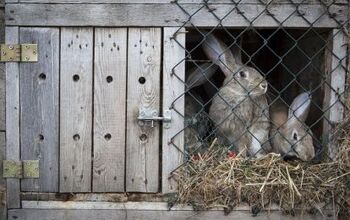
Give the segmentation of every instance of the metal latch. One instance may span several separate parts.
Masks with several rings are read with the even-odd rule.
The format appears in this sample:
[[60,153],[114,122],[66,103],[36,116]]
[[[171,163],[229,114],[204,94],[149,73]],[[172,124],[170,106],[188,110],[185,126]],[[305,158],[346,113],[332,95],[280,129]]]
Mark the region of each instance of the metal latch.
[[3,177],[6,178],[39,178],[39,160],[25,160],[21,161],[11,160],[3,160]]
[[0,61],[3,62],[37,62],[38,60],[38,53],[37,44],[1,44],[0,49],[1,50],[0,57]]
[[137,119],[139,120],[139,125],[142,126],[146,124],[144,123],[150,123],[151,127],[154,127],[154,121],[162,121],[165,128],[169,128],[170,127],[171,117],[171,110],[165,110],[163,114],[163,116],[159,116],[159,112],[157,110],[151,109],[140,109],[139,111],[139,115]]

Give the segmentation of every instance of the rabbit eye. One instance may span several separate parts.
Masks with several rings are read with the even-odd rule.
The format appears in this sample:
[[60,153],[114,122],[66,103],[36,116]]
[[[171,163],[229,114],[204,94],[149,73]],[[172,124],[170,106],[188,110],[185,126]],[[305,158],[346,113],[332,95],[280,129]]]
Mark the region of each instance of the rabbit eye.
[[240,71],[239,74],[240,77],[245,78],[246,78],[247,74],[243,71]]
[[294,132],[293,135],[293,139],[297,141],[298,140],[298,136],[297,133]]

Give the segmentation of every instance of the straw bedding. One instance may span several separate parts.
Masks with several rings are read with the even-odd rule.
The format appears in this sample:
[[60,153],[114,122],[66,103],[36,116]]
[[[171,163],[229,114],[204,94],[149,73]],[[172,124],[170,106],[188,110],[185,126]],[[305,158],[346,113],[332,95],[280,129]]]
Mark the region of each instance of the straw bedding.
[[299,209],[310,212],[315,212],[320,211],[327,206],[343,212],[349,212],[350,205],[350,132],[348,126],[341,125],[337,135],[341,137],[340,147],[337,160],[314,164],[297,161],[284,161],[279,155],[271,153],[259,159],[250,160],[237,156],[215,144],[215,140],[207,152],[195,155],[186,163],[180,168],[174,172],[174,176],[178,183],[179,190],[175,203],[189,204],[193,206],[195,210],[205,210],[213,208],[223,208],[227,214],[236,206],[243,203],[248,203],[252,209],[253,214],[274,204],[280,205],[281,209],[289,213],[293,214],[294,210]]

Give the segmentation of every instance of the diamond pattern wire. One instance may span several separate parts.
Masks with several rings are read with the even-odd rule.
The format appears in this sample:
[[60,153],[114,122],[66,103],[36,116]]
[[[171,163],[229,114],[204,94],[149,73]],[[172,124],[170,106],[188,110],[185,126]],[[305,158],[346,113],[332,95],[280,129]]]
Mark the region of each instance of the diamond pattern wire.
[[[215,7],[216,1],[204,0],[198,4],[197,10],[187,11],[186,2],[174,0],[173,4],[177,5],[188,17],[178,31],[185,27],[187,34],[185,46],[176,41],[176,32],[173,38],[186,53],[186,59],[180,62],[186,62],[186,91],[181,95],[185,97],[184,129],[176,135],[184,131],[185,141],[185,158],[188,160],[198,153],[206,151],[215,138],[221,147],[250,158],[260,157],[270,152],[280,153],[283,158],[297,159],[314,163],[327,159],[333,159],[337,150],[332,138],[335,123],[329,114],[343,115],[342,107],[347,110],[343,100],[348,89],[344,78],[330,79],[341,72],[345,77],[348,73],[347,65],[348,53],[335,53],[334,46],[347,47],[347,44],[338,45],[343,36],[348,40],[348,20],[342,20],[337,17],[332,8],[337,5],[339,0],[279,0],[293,9],[291,13],[277,16],[274,7],[277,1],[257,0],[224,0],[227,13],[222,16]],[[216,25],[204,28],[196,25],[196,21],[203,11],[209,12],[216,21]],[[304,5],[311,3],[323,7],[323,12],[311,22]],[[234,16],[239,20],[243,20],[247,25],[236,28],[230,28],[225,25],[228,16]],[[329,18],[337,25],[334,29],[314,27],[325,17]],[[290,20],[296,17],[301,19],[308,28],[291,27]],[[254,16],[246,12],[247,2],[253,2],[251,6],[257,5],[264,10],[257,10]],[[260,28],[258,23],[267,18],[275,25],[268,28]],[[180,149],[175,143],[171,143],[173,147]],[[334,97],[336,101],[328,101]],[[174,109],[178,114],[182,112]]]

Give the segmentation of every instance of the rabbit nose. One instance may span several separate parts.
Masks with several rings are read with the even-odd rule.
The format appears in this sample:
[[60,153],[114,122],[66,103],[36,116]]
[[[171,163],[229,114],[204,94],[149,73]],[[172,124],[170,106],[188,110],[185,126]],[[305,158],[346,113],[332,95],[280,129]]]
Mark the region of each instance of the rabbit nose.
[[267,83],[265,82],[261,83],[260,82],[260,86],[264,91],[267,87]]
[[298,159],[298,157],[294,155],[287,155],[283,156],[283,158],[285,161],[289,161]]

